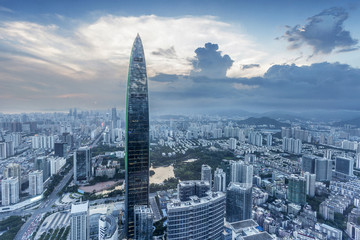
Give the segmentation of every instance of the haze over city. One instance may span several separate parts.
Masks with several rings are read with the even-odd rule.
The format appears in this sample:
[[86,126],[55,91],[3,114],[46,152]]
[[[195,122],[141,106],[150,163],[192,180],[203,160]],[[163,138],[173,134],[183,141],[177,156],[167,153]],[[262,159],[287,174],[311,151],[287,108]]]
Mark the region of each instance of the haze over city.
[[360,240],[360,114],[359,1],[234,1],[188,1],[124,1],[118,0],[92,1],[0,0],[0,240],[241,240]]
[[1,102],[0,112],[6,113],[44,111],[67,111],[71,106],[83,109],[108,109],[112,106],[124,109],[126,83],[130,49],[134,37],[138,32],[143,39],[148,72],[152,114],[179,113],[234,113],[244,110],[250,112],[287,111],[293,112],[312,111],[359,111],[359,40],[360,35],[358,25],[360,15],[357,1],[258,1],[254,3],[242,1],[185,1],[169,3],[165,1],[101,1],[64,1],[60,3],[44,1],[2,1],[0,10]]

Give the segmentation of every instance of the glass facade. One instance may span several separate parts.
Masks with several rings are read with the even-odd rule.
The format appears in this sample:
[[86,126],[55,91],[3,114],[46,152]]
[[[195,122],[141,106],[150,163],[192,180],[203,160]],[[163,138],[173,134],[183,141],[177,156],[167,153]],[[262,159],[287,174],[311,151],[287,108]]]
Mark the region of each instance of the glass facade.
[[90,148],[88,147],[82,147],[78,149],[74,155],[74,179],[76,183],[83,181],[87,182],[90,181],[91,175],[91,168],[92,170],[91,161],[91,155]]
[[148,96],[148,90],[146,68],[144,53],[142,43],[138,34],[133,45],[130,60],[127,87],[126,116],[126,154],[125,158],[126,176],[126,197],[125,201],[126,217],[126,231],[128,239],[134,238],[134,205],[149,205],[149,169],[150,165],[149,154],[149,119]]
[[226,220],[229,222],[235,222],[244,220],[251,219],[252,211],[252,185],[245,183],[231,182],[227,190],[226,197]]

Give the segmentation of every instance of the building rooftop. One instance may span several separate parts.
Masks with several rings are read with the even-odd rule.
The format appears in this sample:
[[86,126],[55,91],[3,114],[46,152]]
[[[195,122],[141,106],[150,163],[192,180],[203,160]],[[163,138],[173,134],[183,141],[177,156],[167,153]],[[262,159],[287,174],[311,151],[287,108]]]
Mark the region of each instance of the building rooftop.
[[245,228],[255,227],[259,225],[253,220],[251,219],[247,219],[249,220],[244,220],[236,222],[230,223],[231,228],[236,232],[238,232],[244,229]]
[[85,212],[87,212],[89,208],[89,202],[87,201],[82,203],[76,204],[72,204],[71,207],[71,214]]
[[244,240],[272,240],[273,238],[269,233],[265,232],[260,232],[262,233],[259,233],[248,236],[243,237]]
[[189,201],[187,201],[173,200],[170,204],[169,202],[167,206],[168,210],[171,209],[177,209],[186,208],[203,204],[207,204],[211,201],[214,201],[218,199],[225,198],[225,194],[221,192],[214,192],[208,191],[206,196],[200,198],[196,196],[191,196]]

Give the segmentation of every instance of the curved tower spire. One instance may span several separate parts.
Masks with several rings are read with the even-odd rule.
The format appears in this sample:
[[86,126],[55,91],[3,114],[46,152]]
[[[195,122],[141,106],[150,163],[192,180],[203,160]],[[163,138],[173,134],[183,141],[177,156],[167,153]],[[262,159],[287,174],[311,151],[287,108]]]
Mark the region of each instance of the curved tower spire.
[[127,88],[126,111],[125,150],[126,154],[125,159],[125,164],[126,174],[125,178],[126,192],[125,207],[126,221],[125,230],[128,239],[132,239],[134,235],[134,205],[149,205],[149,169],[150,165],[149,152],[149,119],[148,96],[148,89],[145,59],[142,42],[138,33],[132,48],[128,76]]

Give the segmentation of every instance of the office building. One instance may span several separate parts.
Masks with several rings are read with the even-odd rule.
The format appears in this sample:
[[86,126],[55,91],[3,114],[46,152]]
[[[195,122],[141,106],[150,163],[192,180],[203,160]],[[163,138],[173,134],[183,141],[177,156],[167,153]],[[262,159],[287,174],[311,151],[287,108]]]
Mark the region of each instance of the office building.
[[101,240],[117,240],[119,239],[118,232],[118,223],[115,217],[111,215],[101,215],[98,221],[99,228],[98,233],[99,234],[98,239]]
[[199,197],[204,197],[209,190],[210,190],[210,186],[208,181],[190,180],[192,181],[185,181],[179,182],[178,187],[177,185],[178,195],[178,199],[181,201],[186,201],[190,200],[190,197],[195,195]]
[[214,173],[214,191],[217,192],[226,192],[226,175],[224,171],[222,169],[218,168],[217,168]]
[[310,172],[306,172],[305,171],[304,176],[306,180],[306,194],[310,197],[314,197],[315,195],[315,187],[316,175],[314,174],[308,173]]
[[323,158],[317,158],[315,162],[315,167],[316,181],[330,181],[332,178],[332,168],[333,162],[331,159]]
[[304,172],[315,173],[315,161],[319,158],[313,155],[303,155],[302,158],[301,163],[302,171]]
[[91,152],[89,147],[81,147],[75,152],[73,157],[74,165],[74,181],[77,183],[85,182],[89,182],[92,175],[92,174]]
[[210,192],[209,190],[205,197],[192,196],[189,201],[174,200],[170,203],[167,204],[167,214],[168,218],[167,223],[167,234],[168,240],[186,240],[190,239],[195,240],[204,240],[221,239],[222,234],[224,227],[225,198],[225,194],[221,192]]
[[360,153],[357,153],[355,156],[355,164],[356,168],[360,168]]
[[34,162],[34,170],[41,170],[43,173],[43,181],[45,182],[50,176],[50,163],[47,157],[41,156],[42,157],[37,157]]
[[42,194],[43,190],[43,173],[41,170],[37,170],[29,173],[29,194],[33,196],[40,195]]
[[253,166],[250,164],[242,162],[244,161],[239,161],[235,162],[235,161],[231,163],[231,180],[232,182],[247,183],[252,185],[253,179]]
[[72,204],[71,206],[70,225],[71,229],[70,234],[70,239],[73,240],[88,240],[89,238],[89,202],[81,202],[83,203]]
[[14,177],[8,177],[10,178],[6,178],[1,181],[2,205],[5,206],[19,202],[19,189],[18,178]]
[[60,157],[64,157],[66,154],[66,143],[61,142],[59,143],[55,143],[54,146],[54,155]]
[[21,166],[19,164],[13,163],[9,163],[4,169],[3,173],[3,177],[6,178],[14,177],[18,179],[18,185],[19,195],[21,192]]
[[210,186],[210,190],[212,186],[212,170],[210,166],[203,164],[201,170],[201,180],[204,181],[208,181]]
[[227,188],[226,199],[226,222],[235,222],[248,219],[251,219],[252,215],[252,185],[247,183],[231,182]]
[[134,227],[135,225],[134,232],[134,239],[139,240],[145,240],[152,239],[153,225],[153,213],[150,207],[142,205],[136,205],[134,208]]
[[353,176],[354,159],[353,158],[349,158],[338,156],[337,155],[335,162],[335,172],[338,176],[347,178]]
[[306,179],[303,177],[292,174],[289,179],[287,197],[290,202],[297,204],[306,204]]
[[148,95],[148,85],[146,71],[146,66],[144,52],[142,42],[138,34],[132,48],[129,68],[127,88],[126,111],[126,127],[125,131],[126,139],[126,146],[125,167],[126,171],[125,178],[126,185],[125,194],[125,230],[127,238],[133,238],[134,234],[134,205],[149,205],[149,169],[150,165],[149,154],[149,118]]
[[308,172],[311,174],[316,174],[316,181],[330,181],[332,176],[332,160],[325,158],[318,157],[313,155],[303,155],[301,163],[301,167],[303,172]]

